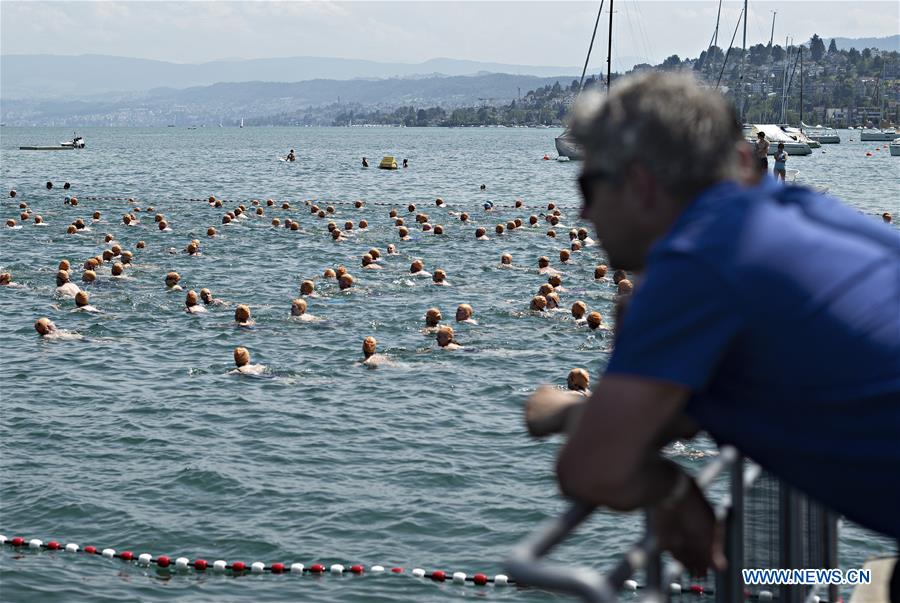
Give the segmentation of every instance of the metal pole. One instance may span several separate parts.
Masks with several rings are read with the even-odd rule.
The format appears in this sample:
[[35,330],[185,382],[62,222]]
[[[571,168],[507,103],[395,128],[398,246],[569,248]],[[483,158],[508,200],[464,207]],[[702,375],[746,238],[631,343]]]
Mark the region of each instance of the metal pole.
[[748,0],[744,0],[743,20],[743,38],[741,62],[741,72],[739,80],[740,86],[740,94],[741,98],[740,107],[740,116],[742,124],[744,120],[744,75],[747,35],[748,4]]
[[716,27],[714,33],[713,46],[717,46],[717,38],[719,29],[722,3],[722,0],[719,1],[717,16]]
[[608,53],[607,86],[607,90],[609,94],[611,83],[611,55],[612,45],[613,23],[613,4],[614,0],[610,0],[610,4],[609,11],[610,9],[609,24],[608,49]]
[[603,7],[603,0],[601,0],[600,6],[595,23],[589,47],[579,85],[579,90],[582,89],[584,80],[588,66],[589,61],[599,22]]
[[773,15],[772,24],[770,38],[769,47],[771,48],[773,43],[774,35],[775,18],[778,12],[774,10],[772,11]]

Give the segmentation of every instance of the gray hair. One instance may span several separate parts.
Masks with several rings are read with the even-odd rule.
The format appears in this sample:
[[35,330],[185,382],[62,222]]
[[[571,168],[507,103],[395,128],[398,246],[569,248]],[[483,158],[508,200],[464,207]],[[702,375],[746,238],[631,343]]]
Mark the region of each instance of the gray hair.
[[742,137],[740,124],[731,105],[716,91],[702,88],[691,75],[651,72],[625,77],[614,83],[608,97],[594,90],[581,95],[576,104],[571,128],[577,140],[585,149],[593,164],[619,175],[631,162],[639,162],[647,166],[668,192],[678,199],[688,201],[709,185],[737,176],[737,143]]

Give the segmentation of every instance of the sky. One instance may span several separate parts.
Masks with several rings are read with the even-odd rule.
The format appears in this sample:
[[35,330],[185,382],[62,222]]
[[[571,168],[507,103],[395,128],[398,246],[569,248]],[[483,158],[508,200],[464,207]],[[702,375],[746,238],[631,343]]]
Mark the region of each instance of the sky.
[[[265,1],[63,1],[0,0],[0,51],[4,54],[102,54],[194,63],[219,59],[315,56],[413,63],[439,57],[528,65],[580,66],[584,61],[599,2],[527,1],[397,1],[393,2]],[[618,61],[659,63],[668,56],[695,57],[710,43],[716,20],[718,0],[614,0],[613,67]],[[774,40],[783,43],[786,36],[805,41],[815,32],[824,37],[879,37],[900,33],[900,2],[891,1],[787,0],[768,2],[750,1],[747,45],[769,40],[773,9],[777,11]],[[723,4],[718,45],[727,47],[744,2],[728,1]],[[590,65],[597,70],[606,59],[608,0]],[[742,43],[740,30],[735,43]]]

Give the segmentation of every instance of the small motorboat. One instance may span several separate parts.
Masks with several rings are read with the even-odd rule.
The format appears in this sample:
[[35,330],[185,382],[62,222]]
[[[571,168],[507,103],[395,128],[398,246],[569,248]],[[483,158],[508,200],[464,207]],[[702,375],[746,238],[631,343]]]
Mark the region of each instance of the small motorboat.
[[54,151],[57,150],[68,150],[81,149],[85,148],[85,142],[83,137],[75,135],[71,141],[62,142],[55,146],[20,146],[18,150]]
[[900,136],[892,141],[889,145],[890,155],[893,156],[900,156]]

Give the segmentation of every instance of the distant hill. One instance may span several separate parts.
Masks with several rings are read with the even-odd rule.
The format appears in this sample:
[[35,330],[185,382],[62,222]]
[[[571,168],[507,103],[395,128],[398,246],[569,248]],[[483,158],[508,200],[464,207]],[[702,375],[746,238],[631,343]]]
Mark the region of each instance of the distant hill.
[[345,80],[360,78],[426,77],[435,75],[464,76],[482,73],[502,73],[547,77],[565,73],[580,73],[580,68],[517,65],[439,58],[417,63],[387,63],[364,60],[317,57],[298,57],[245,60],[225,60],[196,64],[181,64],[152,60],[100,55],[63,56],[59,55],[2,55],[0,59],[0,93],[4,99],[43,98],[81,98],[99,93],[143,91],[163,87],[179,89],[231,82],[298,82],[318,79]]
[[[900,35],[894,35],[890,36],[877,38],[850,38],[834,37],[838,50],[848,50],[853,47],[859,50],[866,48],[876,48],[885,51],[900,51]],[[826,46],[830,43],[830,39],[825,39]]]
[[78,99],[6,100],[2,103],[2,121],[8,125],[63,125],[75,127],[93,125],[129,125],[162,126],[170,123],[215,125],[219,123],[232,124],[244,117],[252,125],[257,118],[279,114],[293,114],[310,109],[320,109],[311,113],[322,117],[313,123],[329,122],[339,112],[363,107],[380,108],[414,105],[418,107],[440,106],[446,108],[501,104],[508,103],[531,90],[558,82],[566,88],[577,76],[539,77],[527,75],[484,74],[476,76],[380,79],[376,80],[331,80],[319,79],[292,83],[261,82],[221,83],[184,89],[158,88],[146,92],[115,95],[103,94]]

